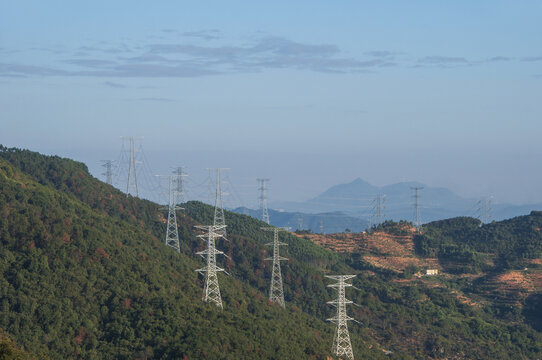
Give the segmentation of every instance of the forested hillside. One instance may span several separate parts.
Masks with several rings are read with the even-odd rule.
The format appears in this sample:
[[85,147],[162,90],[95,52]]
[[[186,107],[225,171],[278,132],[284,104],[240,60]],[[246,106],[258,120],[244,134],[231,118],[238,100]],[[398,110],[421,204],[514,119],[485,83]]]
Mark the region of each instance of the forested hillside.
[[195,253],[204,247],[195,234],[194,225],[212,223],[212,207],[198,202],[187,203],[180,217],[181,254],[162,244],[166,219],[157,204],[127,196],[92,177],[82,163],[21,150],[0,148],[0,331],[8,334],[20,346],[38,358],[127,359],[325,359],[330,356],[334,326],[324,321],[333,315],[333,308],[325,304],[336,295],[326,286],[325,274],[358,274],[353,283],[357,289],[348,289],[347,296],[360,306],[350,306],[349,313],[361,323],[350,323],[355,358],[386,359],[532,359],[542,356],[542,335],[526,322],[508,319],[486,307],[473,306],[463,302],[447,288],[421,286],[415,281],[404,283],[400,275],[374,267],[354,255],[333,253],[305,239],[287,233],[280,236],[287,245],[282,254],[290,260],[283,264],[286,310],[266,302],[271,266],[265,259],[269,254],[270,235],[259,229],[266,224],[244,215],[226,212],[228,240],[217,244],[230,258],[219,259],[230,275],[219,274],[224,311],[201,301],[202,280],[194,270],[201,267],[202,261]]
[[530,215],[522,216],[507,220],[487,224],[483,224],[477,219],[462,217],[433,222],[423,226],[423,234],[415,239],[418,253],[423,256],[437,256],[441,258],[460,261],[467,264],[475,271],[487,267],[487,253],[495,260],[495,268],[504,269],[523,267],[533,259],[538,259],[542,257],[542,211],[532,211]]

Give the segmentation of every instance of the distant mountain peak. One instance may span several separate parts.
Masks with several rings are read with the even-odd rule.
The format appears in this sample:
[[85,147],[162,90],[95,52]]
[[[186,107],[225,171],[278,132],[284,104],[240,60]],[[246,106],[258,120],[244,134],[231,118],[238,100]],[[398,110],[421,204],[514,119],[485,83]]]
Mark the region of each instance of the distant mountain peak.
[[327,190],[323,193],[309,201],[316,200],[316,201],[327,198],[342,198],[346,199],[354,197],[358,197],[362,194],[368,194],[366,193],[376,194],[379,190],[379,188],[358,177],[349,183],[339,184],[332,187]]
[[365,180],[359,177],[355,178],[350,184],[360,184],[374,186]]

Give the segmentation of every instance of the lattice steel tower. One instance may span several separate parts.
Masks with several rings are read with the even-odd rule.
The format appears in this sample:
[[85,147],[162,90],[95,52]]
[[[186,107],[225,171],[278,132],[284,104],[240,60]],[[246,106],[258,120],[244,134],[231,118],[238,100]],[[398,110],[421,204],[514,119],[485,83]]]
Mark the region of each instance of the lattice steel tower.
[[423,189],[423,187],[411,187],[412,190],[414,190],[414,196],[413,194],[414,200],[414,224],[417,230],[420,226],[421,225],[420,208],[420,203],[419,199],[420,199],[419,191]]
[[258,178],[257,180],[259,184],[259,202],[262,219],[262,221],[267,222],[265,223],[270,224],[270,221],[267,206],[267,189],[266,184],[269,180],[270,179],[266,179]]
[[187,174],[183,172],[183,168],[182,167],[178,167],[174,170],[174,174],[177,176],[176,181],[176,204],[183,204],[185,203],[184,182],[184,178],[188,176]]
[[273,264],[270,288],[269,297],[270,301],[278,303],[281,307],[285,308],[284,294],[283,289],[283,285],[281,271],[280,261],[284,261],[289,259],[281,257],[279,252],[280,246],[288,245],[287,244],[279,242],[278,235],[279,231],[284,230],[279,228],[273,227],[265,227],[261,230],[268,231],[274,231],[274,239],[272,243],[265,244],[273,246],[273,257],[267,258],[264,260],[272,260]]
[[375,225],[379,225],[383,220],[384,216],[385,204],[385,195],[379,194],[375,197],[375,198],[373,202],[373,213],[374,223]]
[[213,225],[216,229],[220,228],[220,230],[215,230],[225,238],[226,238],[226,228],[222,197],[223,194],[221,184],[221,170],[230,170],[226,168],[218,168],[214,169],[207,169],[216,171],[216,183],[215,204],[213,221]]
[[303,226],[303,216],[300,214],[298,214],[296,218],[297,220],[297,228],[298,230],[302,230]]
[[176,187],[176,183],[179,177],[178,175],[166,175],[169,179],[169,197],[168,206],[161,209],[168,210],[168,216],[166,228],[165,244],[173,248],[178,252],[180,252],[180,244],[179,240],[177,223],[176,210],[183,209],[176,205],[177,192]]
[[320,219],[319,225],[319,229],[321,234],[325,235],[324,232],[324,226],[323,219]]
[[101,174],[104,175],[105,175],[107,184],[112,185],[113,183],[112,179],[112,175],[113,161],[111,160],[102,160],[102,167],[106,168],[105,169],[105,172]]
[[481,222],[482,224],[486,224],[491,222],[492,221],[492,217],[491,213],[492,209],[492,199],[493,198],[489,197],[488,198],[484,198],[478,201],[477,203],[478,207],[477,212],[477,217]]
[[218,307],[223,308],[217,275],[217,272],[221,272],[225,270],[216,265],[216,254],[224,254],[223,252],[216,249],[216,239],[224,236],[221,233],[224,226],[217,227],[213,226],[197,226],[195,227],[208,232],[205,234],[197,236],[207,241],[207,249],[196,254],[201,255],[206,261],[206,267],[201,269],[195,270],[205,276],[205,281],[203,293],[203,301],[215,304]]
[[135,196],[138,197],[138,183],[137,179],[136,162],[137,164],[135,153],[136,153],[135,144],[135,140],[143,140],[139,136],[138,138],[134,137],[122,137],[123,142],[128,140],[129,144],[129,149],[128,172],[126,190],[126,195],[130,194],[130,190],[133,189],[135,190]]
[[337,308],[337,312],[336,316],[327,320],[337,324],[332,351],[337,356],[344,356],[350,360],[354,360],[354,357],[349,334],[347,322],[355,319],[348,316],[346,312],[346,304],[352,304],[353,302],[345,298],[345,287],[353,286],[345,281],[355,277],[357,275],[333,275],[325,277],[338,281],[338,282],[327,286],[334,288],[338,291],[338,296],[335,300],[327,302],[327,303],[336,307]]

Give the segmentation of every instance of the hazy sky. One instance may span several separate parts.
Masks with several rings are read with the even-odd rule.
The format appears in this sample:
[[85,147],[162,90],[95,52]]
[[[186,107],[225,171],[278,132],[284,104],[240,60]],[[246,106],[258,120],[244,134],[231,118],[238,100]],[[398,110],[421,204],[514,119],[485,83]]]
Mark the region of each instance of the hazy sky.
[[360,177],[378,186],[408,179],[449,188],[467,197],[494,196],[495,202],[542,202],[542,1],[315,1],[52,1],[0,0],[0,143],[83,160],[96,176],[100,176],[99,160],[119,157],[122,135],[144,136],[143,147],[153,172],[168,172],[172,166],[185,165],[194,185],[205,178],[207,167],[230,167],[230,179],[247,206],[256,202],[256,177],[271,177],[269,200],[301,200],[317,195],[328,187]]

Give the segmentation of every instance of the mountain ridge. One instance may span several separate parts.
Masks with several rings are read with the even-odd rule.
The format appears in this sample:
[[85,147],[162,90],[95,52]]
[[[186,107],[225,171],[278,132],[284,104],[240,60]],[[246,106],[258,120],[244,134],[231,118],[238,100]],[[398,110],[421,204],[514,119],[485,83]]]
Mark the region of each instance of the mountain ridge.
[[[419,193],[420,211],[422,222],[428,222],[460,216],[481,216],[479,200],[464,198],[458,195],[451,190],[444,187],[429,186],[419,182],[412,181],[396,183],[378,187],[358,177],[351,182],[332,186],[317,196],[303,202],[271,202],[269,207],[282,209],[288,212],[302,212],[310,214],[337,211],[342,211],[348,216],[370,219],[375,205],[374,200],[378,194],[385,196],[383,213],[386,219],[397,221],[403,220],[412,221],[414,216],[412,187],[424,187]],[[491,204],[492,220],[501,220],[520,215],[526,215],[533,210],[542,210],[542,203],[520,205],[506,204]]]

